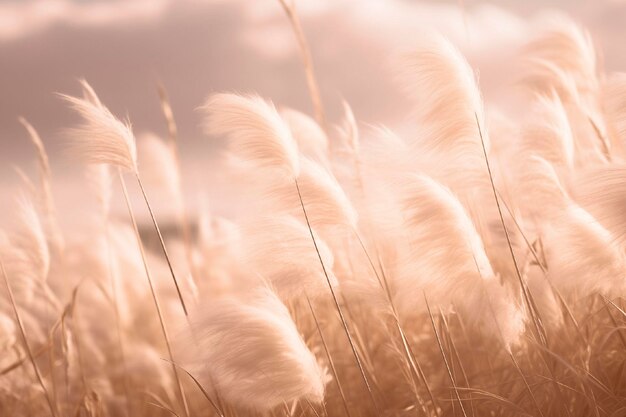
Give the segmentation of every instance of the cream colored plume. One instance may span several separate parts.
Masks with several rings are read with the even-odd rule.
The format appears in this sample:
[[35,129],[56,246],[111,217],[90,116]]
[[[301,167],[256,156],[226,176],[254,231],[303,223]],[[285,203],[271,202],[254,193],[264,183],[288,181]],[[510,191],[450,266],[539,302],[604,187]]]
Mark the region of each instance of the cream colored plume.
[[591,294],[598,292],[607,295],[618,293],[623,294],[626,287],[626,264],[622,250],[611,233],[596,220],[593,216],[576,204],[570,203],[564,212],[557,214],[543,229],[545,247],[550,279],[561,289],[580,294]]
[[[328,290],[326,281],[316,253],[312,246],[310,232],[304,224],[289,216],[256,219],[241,226],[242,244],[242,262],[247,266],[246,270],[258,275],[270,284],[280,297],[285,300],[289,300],[302,296],[312,297]],[[317,247],[332,281],[336,284],[336,278],[332,276],[333,254],[323,240],[316,236]]]
[[286,308],[272,292],[262,288],[247,300],[226,299],[209,303],[204,311],[199,311],[192,319],[194,337],[197,342],[197,351],[190,353],[188,370],[207,386],[212,386],[221,398],[235,406],[266,411],[294,400],[305,399],[315,403],[321,402],[324,398],[325,385],[327,378],[312,352],[308,349],[297,330]]
[[18,202],[19,206],[17,215],[19,220],[20,226],[12,240],[13,247],[15,250],[15,260],[19,260],[20,267],[19,268],[20,272],[37,281],[46,281],[50,268],[51,259],[44,229],[38,213],[32,201],[23,196]]
[[213,94],[202,108],[208,114],[205,123],[205,129],[209,134],[228,137],[231,151],[238,157],[254,166],[276,170],[281,170],[291,178],[298,177],[300,170],[297,145],[287,125],[280,116],[272,103],[268,102],[257,96],[244,96],[233,94]]
[[419,43],[405,59],[403,77],[405,88],[413,98],[415,105],[417,132],[409,142],[413,150],[413,156],[418,168],[425,169],[427,174],[434,177],[459,192],[470,193],[469,187],[487,184],[488,179],[479,129],[482,129],[485,150],[489,151],[489,140],[487,134],[482,99],[473,70],[459,51],[445,38],[435,35],[425,35],[420,39]]
[[[303,157],[300,162],[301,173],[298,179],[298,185],[309,220],[313,228],[328,227],[355,227],[358,220],[358,215],[347,195],[332,173],[315,162]],[[264,189],[265,197],[275,209],[291,213],[298,218],[304,220],[298,194],[293,182],[286,179],[274,181]]]
[[540,222],[550,218],[556,213],[563,211],[568,204],[566,193],[558,176],[553,166],[543,158],[536,156],[531,156],[527,158],[520,157],[512,163],[517,183],[516,187],[517,193],[515,197],[524,214]]
[[574,138],[569,123],[567,114],[560,99],[555,93],[548,95],[538,95],[534,103],[530,118],[523,128],[521,136],[521,151],[526,154],[538,156],[546,160],[559,170],[567,174],[573,168],[574,160]]
[[582,175],[578,180],[574,189],[574,195],[577,202],[588,211],[605,227],[609,230],[621,245],[626,245],[626,165],[614,165],[606,168],[602,167]]
[[583,155],[577,155],[576,163],[580,166],[588,166],[595,159],[602,161],[611,159],[611,145],[606,136],[606,128],[600,112],[598,96],[600,86],[595,49],[590,35],[582,28],[569,19],[561,15],[554,15],[547,19],[545,29],[524,47],[523,56],[526,63],[521,83],[531,91],[546,94],[557,93],[565,105],[577,147]]
[[[553,168],[547,161],[537,157],[533,157],[523,163],[523,172],[519,192],[528,201],[524,205],[535,221],[545,250],[549,276],[558,288],[569,291],[580,291],[584,293],[599,291],[607,294],[610,290],[623,290],[626,264],[615,236],[586,210],[572,200],[568,193],[563,189]],[[603,194],[593,197],[593,190],[589,189],[585,197],[579,196],[582,201],[586,201],[597,208],[602,206],[603,202],[611,201],[612,196],[619,195],[619,190],[613,194]],[[602,184],[601,180],[595,183]]]
[[554,88],[563,99],[578,102],[583,96],[596,91],[598,86],[596,63],[596,54],[593,42],[588,32],[564,16],[552,16],[549,20],[546,29],[538,36],[524,47],[525,58],[528,64],[527,74],[524,80],[527,85],[541,93],[548,93]]
[[287,124],[296,142],[301,153],[306,156],[312,158],[321,163],[328,164],[328,158],[329,146],[328,139],[322,128],[317,123],[314,119],[303,113],[293,109],[285,108],[280,111],[280,114]]
[[601,105],[603,109],[608,132],[611,138],[613,147],[620,149],[622,152],[622,158],[626,158],[626,73],[616,73],[609,77],[603,86],[601,96]]
[[137,171],[137,161],[135,140],[129,122],[123,122],[118,119],[101,103],[91,87],[84,81],[82,82],[84,98],[80,98],[67,95],[60,95],[79,114],[83,123],[67,131],[71,142],[71,151],[87,163],[108,164],[120,167],[135,172]]
[[19,120],[26,130],[32,143],[35,147],[37,152],[40,181],[40,207],[45,216],[46,224],[46,228],[53,247],[62,251],[65,245],[63,237],[57,221],[56,210],[52,194],[51,181],[51,173],[48,156],[44,144],[35,128],[25,119],[20,117]]
[[347,101],[343,101],[343,113],[344,111],[343,122],[339,128],[340,132],[340,136],[345,140],[354,155],[358,155],[360,150],[360,139],[359,134],[358,125],[351,107]]
[[421,300],[424,291],[430,302],[443,308],[453,304],[484,325],[491,334],[499,337],[501,333],[507,345],[515,342],[523,329],[523,315],[516,302],[506,291],[494,274],[481,239],[463,206],[450,190],[426,176],[410,176],[401,188],[400,206],[404,216],[404,234],[408,247],[403,256],[393,282],[394,298],[397,308],[405,314],[418,311],[416,300]]

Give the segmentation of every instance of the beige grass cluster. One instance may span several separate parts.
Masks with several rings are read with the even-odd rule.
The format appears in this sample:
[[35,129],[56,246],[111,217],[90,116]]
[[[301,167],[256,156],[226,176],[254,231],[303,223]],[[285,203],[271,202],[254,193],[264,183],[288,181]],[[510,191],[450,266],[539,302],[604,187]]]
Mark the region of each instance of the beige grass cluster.
[[[89,229],[79,233],[59,229],[44,144],[28,121],[22,121],[36,149],[42,173],[38,186],[25,177],[14,229],[0,234],[0,416],[292,416],[513,416],[616,417],[626,415],[626,258],[626,75],[601,73],[588,33],[567,20],[559,20],[520,51],[527,66],[521,84],[527,93],[525,117],[491,117],[470,66],[452,44],[438,35],[427,35],[404,60],[399,75],[414,101],[412,133],[403,138],[384,128],[370,129],[365,141],[348,103],[340,124],[327,127],[307,47],[291,4],[283,2],[300,41],[318,122],[296,110],[280,109],[261,97],[223,93],[211,96],[202,108],[208,137],[224,141],[224,155],[231,163],[232,187],[241,191],[236,203],[252,207],[244,218],[223,218],[204,210],[192,216],[183,199],[175,121],[164,90],[159,90],[170,136],[167,142],[153,136],[137,141],[129,124],[114,117],[84,80],[82,97],[62,96],[82,121],[67,131],[75,158],[85,164],[85,181],[99,205]],[[150,189],[141,179],[168,194],[176,213],[166,234],[150,203]],[[128,177],[134,178],[150,216],[148,225],[138,225],[126,185]],[[127,218],[113,217],[110,206],[115,197],[127,203]]]

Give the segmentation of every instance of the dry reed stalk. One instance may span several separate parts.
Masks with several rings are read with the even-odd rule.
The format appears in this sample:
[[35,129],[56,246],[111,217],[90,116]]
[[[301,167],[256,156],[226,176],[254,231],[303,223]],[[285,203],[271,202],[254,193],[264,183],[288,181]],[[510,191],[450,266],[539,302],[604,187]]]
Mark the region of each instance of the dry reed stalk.
[[305,399],[308,405],[315,415],[317,417],[321,417],[310,401],[311,400]]
[[[563,309],[565,310],[567,316],[573,324],[576,331],[580,339],[584,342],[584,343],[588,350],[591,347],[587,338],[581,330],[570,308],[560,292],[551,281],[547,278],[547,269],[543,265],[543,263],[539,258],[533,246],[528,240],[524,232],[504,199],[502,199],[504,205],[513,221],[523,238],[529,250],[533,256],[537,264],[542,271],[544,277],[547,281],[553,293],[559,300]],[[533,401],[542,416],[543,414],[532,391],[528,385],[527,381],[513,356],[511,352],[508,352],[516,368],[524,380],[525,383]],[[544,358],[544,363],[555,380],[555,376],[551,368]],[[558,385],[555,382],[555,388],[559,396],[562,397],[562,393]],[[594,398],[594,406],[598,414],[597,405]],[[536,311],[537,308],[533,301],[533,307]],[[568,415],[570,414],[568,409],[566,408]],[[585,385],[581,383],[583,385],[583,389],[585,389]],[[497,192],[501,199],[500,194],[501,193]],[[548,349],[547,344],[545,349]]]
[[303,65],[304,66],[308,89],[317,121],[324,131],[328,133],[328,128],[324,109],[318,84],[316,78],[313,66],[313,62],[309,46],[303,31],[297,14],[295,8],[295,0],[279,0],[280,3],[289,20],[297,40]]
[[320,337],[321,342],[329,362],[330,367],[342,401],[343,406],[347,416],[350,417],[349,406],[348,408],[346,397],[338,376],[335,364],[330,353],[329,349],[322,331],[318,320],[308,295],[307,294],[306,298],[310,311],[315,323],[317,331]]
[[516,370],[519,374],[523,381],[525,387],[527,391],[531,397],[532,401],[540,416],[544,417],[541,407],[540,407],[535,395],[528,382],[527,378],[519,365],[512,352],[508,350],[508,354]]
[[[181,162],[180,158],[178,130],[167,91],[164,85],[158,81],[157,88],[162,112],[167,125],[169,142],[170,148],[173,155],[177,170],[180,174],[181,170]],[[180,226],[182,231],[188,265],[192,274],[193,281],[196,274],[193,257],[191,231],[184,199],[181,176],[179,174],[177,187],[180,207],[179,218]]]
[[172,363],[172,367],[177,385],[178,393],[182,402],[186,417],[190,417],[189,410],[183,387],[177,368],[174,364],[174,359],[170,341],[159,301],[153,283],[150,271],[148,266],[144,247],[139,232],[135,217],[121,170],[117,170],[121,184],[126,205],[140,252],[143,265],[150,291],[157,313],[161,330],[165,341],[169,358]]
[[[357,319],[358,316],[362,316],[362,309],[360,304],[351,305],[346,298],[344,293],[340,293],[339,296],[343,306],[345,315],[347,322],[352,324],[351,330],[355,346],[358,352],[367,375],[370,375],[372,388],[378,388],[379,386],[374,367],[374,363],[371,357],[366,340],[361,331]],[[358,312],[354,312],[352,311],[358,308]],[[327,265],[326,265],[329,269],[331,268]]]
[[[378,259],[382,277],[382,281],[364,243],[357,230],[353,227],[353,231],[367,259],[369,264],[377,279],[379,284],[383,289],[392,310],[392,314],[394,322],[402,340],[402,344],[405,355],[405,359],[412,371],[411,374],[412,383],[415,384],[413,376],[420,378],[425,386],[436,412],[438,408],[431,390],[420,365],[417,361],[412,352],[402,327],[392,298],[387,280],[384,271],[376,243],[374,243],[375,252]],[[354,169],[357,183],[357,187],[361,194],[361,196],[365,201],[366,197],[365,188],[362,176],[361,165],[361,161],[359,155],[359,137],[358,130],[354,116],[349,106],[344,101],[344,107],[348,124],[350,143],[352,152]],[[367,228],[368,234],[371,234],[371,226],[368,220],[365,223]],[[416,392],[416,401],[421,404]],[[370,219],[368,214],[365,219]]]
[[157,81],[157,91],[159,96],[161,107],[162,113],[166,122],[168,131],[168,136],[177,160],[179,160],[178,146],[178,130],[167,91],[164,85],[161,81]]
[[501,225],[503,229],[509,250],[516,274],[526,305],[531,316],[535,327],[536,333],[541,343],[545,346],[547,343],[545,331],[542,331],[542,327],[533,303],[531,300],[532,295],[525,284],[520,272],[519,268],[511,242],[508,230],[505,224],[503,215],[495,185],[489,160],[487,153],[479,120],[477,115],[475,112],[475,119],[481,142],[483,154],[492,190],[499,216]]
[[76,326],[71,326],[76,329],[72,334],[76,342],[76,356],[78,361],[80,373],[81,381],[84,391],[87,391],[91,389],[88,383],[85,369],[85,365],[80,333],[80,324],[78,318],[74,316],[78,291],[80,284],[80,282],[74,289],[72,293],[72,298],[64,313],[61,326],[65,329],[65,318],[70,317],[72,321],[76,320]]
[[[515,269],[516,275],[522,291],[527,308],[532,317],[535,328],[536,334],[542,346],[542,351],[549,352],[547,337],[540,320],[538,312],[529,289],[525,284],[520,272],[516,258],[513,250],[508,231],[505,224],[503,215],[490,166],[483,138],[482,131],[477,114],[475,114],[476,122],[480,137],[485,161],[493,193],[501,223],[507,242],[509,250]],[[560,387],[556,380],[552,367],[551,368],[544,357],[544,364],[552,376],[551,378],[558,396],[562,399],[564,398]],[[563,400],[562,403],[567,415],[571,417],[571,412]]]
[[137,162],[136,141],[129,121],[123,122],[116,118],[101,102],[90,85],[82,79],[83,98],[61,95],[83,119],[83,124],[67,131],[73,142],[74,152],[86,162],[92,164],[102,164],[111,165],[132,172],[135,176],[139,185],[153,224],[159,238],[159,242],[167,263],[176,288],[179,300],[186,316],[188,315],[185,303],[156,219],[140,178]]
[[195,376],[194,376],[187,370],[174,362],[170,361],[174,368],[179,368],[188,375],[200,390],[213,408],[216,413],[221,417],[224,417],[224,414],[201,384],[200,383]]
[[510,217],[513,221],[517,229],[521,235],[529,251],[542,272],[544,277],[555,297],[557,297],[563,309],[575,328],[580,338],[585,344],[589,350],[589,342],[581,330],[578,323],[566,301],[561,293],[547,276],[548,271],[546,266],[544,266],[545,260],[540,259],[534,246],[528,239],[524,231],[506,201],[502,196],[498,190],[497,192]]
[[309,220],[299,187],[297,179],[294,178],[294,180],[299,200],[312,241],[316,251],[324,274],[336,309],[338,313],[345,333],[347,337],[354,357],[358,368],[369,395],[371,401],[377,415],[380,415],[380,411],[376,402],[368,379],[357,351],[352,337],[349,330],[348,325],[341,307],[340,306],[327,271],[318,248],[318,246],[312,229]]
[[45,385],[40,371],[36,363],[32,352],[27,340],[25,328],[18,310],[12,290],[9,281],[2,259],[0,259],[0,267],[11,305],[25,348],[39,384],[42,389],[51,414],[54,417],[58,416],[57,415],[56,409],[50,397],[50,395]]
[[19,121],[27,131],[30,139],[36,150],[39,169],[40,187],[42,198],[42,207],[45,214],[50,234],[56,249],[62,253],[65,245],[62,233],[58,223],[51,185],[51,172],[48,155],[44,145],[38,133],[32,125],[24,118],[20,116]]
[[174,282],[178,297],[181,303],[185,316],[188,316],[188,311],[181,292],[174,270],[161,233],[160,228],[157,222],[150,204],[141,180],[139,176],[138,171],[135,171],[135,176],[139,185],[142,195],[148,209],[151,220],[157,234],[162,251],[167,263],[169,270]]
[[[358,232],[353,229],[359,243],[380,285],[384,292],[387,300],[390,306],[393,320],[401,338],[403,350],[405,355],[405,359],[411,370],[412,383],[416,384],[412,377],[414,376],[421,379],[427,391],[437,416],[438,414],[438,406],[428,382],[427,381],[421,365],[413,353],[400,321],[389,286],[379,254],[377,252],[380,270],[380,276]],[[417,403],[421,402],[415,392]]]
[[449,327],[448,322],[442,310],[440,308],[440,315],[444,329],[447,334],[447,337],[450,343],[450,347],[449,349],[452,353],[453,356],[451,360],[453,368],[454,366],[453,359],[455,358],[460,367],[465,383],[467,390],[469,391],[468,396],[469,398],[471,415],[474,416],[476,414],[474,400],[471,395],[470,382],[466,371],[453,338]]
[[425,291],[424,293],[424,298],[428,313],[432,326],[441,355],[449,378],[452,384],[455,395],[461,409],[463,416],[467,417],[467,415],[457,386],[449,363],[445,353],[441,339],[430,308]]
[[119,300],[116,283],[117,283],[117,276],[114,269],[111,244],[109,234],[108,217],[105,213],[104,224],[104,230],[106,242],[107,259],[109,280],[110,282],[113,305],[115,325],[117,336],[118,347],[122,364],[124,371],[124,388],[126,399],[126,404],[127,412],[129,417],[132,415],[131,410],[130,385],[128,374],[128,367],[124,347],[123,333],[121,327],[121,322],[119,306]]
[[591,116],[587,115],[588,120],[593,129],[595,134],[600,142],[603,154],[609,164],[612,162],[611,148],[610,143],[610,139],[604,134],[601,131],[597,124]]
[[176,417],[180,417],[176,412],[166,406],[151,402],[147,401],[146,404],[151,405],[160,409],[166,411],[172,415]]

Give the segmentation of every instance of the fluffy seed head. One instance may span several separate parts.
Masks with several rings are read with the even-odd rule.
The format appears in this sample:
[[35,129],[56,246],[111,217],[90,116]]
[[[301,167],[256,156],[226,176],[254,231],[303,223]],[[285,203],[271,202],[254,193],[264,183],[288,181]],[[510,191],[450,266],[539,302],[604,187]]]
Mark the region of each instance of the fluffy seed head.
[[[242,227],[243,245],[242,249],[243,261],[253,273],[257,273],[271,285],[283,299],[288,300],[303,296],[311,297],[328,291],[327,283],[313,245],[309,231],[305,225],[288,216],[257,219]],[[332,252],[320,237],[316,235],[316,242],[326,268],[330,275],[332,282],[336,283],[336,278],[332,275],[333,259]]]
[[314,402],[321,402],[324,395],[326,375],[300,336],[286,308],[271,291],[262,288],[247,301],[227,299],[212,303],[194,318],[194,330],[199,349],[191,359],[191,373],[215,389],[223,399],[239,406],[266,411],[281,404],[304,398]]
[[472,69],[463,56],[451,43],[441,36],[432,35],[423,37],[413,51],[405,57],[404,84],[410,95],[414,98],[418,131],[414,138],[410,141],[414,156],[420,163],[429,165],[429,175],[435,175],[438,180],[458,191],[487,181],[486,175],[483,148],[479,131],[479,124],[481,129],[485,148],[489,151],[489,141],[485,127],[482,98]]
[[280,170],[292,178],[298,177],[300,171],[297,146],[288,127],[276,110],[273,104],[257,96],[245,96],[221,93],[212,95],[202,108],[206,112],[205,129],[209,134],[228,137],[231,151],[238,157],[254,166],[261,167],[265,169]]
[[68,130],[67,134],[71,144],[71,151],[85,162],[93,164],[108,164],[132,171],[137,171],[137,160],[135,139],[129,122],[123,122],[116,118],[100,101],[90,86],[84,81],[82,82],[84,98],[62,95],[61,96],[82,119],[82,123],[75,127]]

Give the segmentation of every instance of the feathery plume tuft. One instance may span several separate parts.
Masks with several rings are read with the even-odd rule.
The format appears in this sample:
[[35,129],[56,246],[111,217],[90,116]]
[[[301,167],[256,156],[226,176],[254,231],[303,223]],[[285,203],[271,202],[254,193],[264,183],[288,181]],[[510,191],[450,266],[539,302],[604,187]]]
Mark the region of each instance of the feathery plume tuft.
[[[331,227],[344,226],[355,227],[358,220],[358,215],[349,199],[335,178],[329,171],[310,159],[302,158],[300,162],[301,168],[301,173],[298,179],[298,183],[302,197],[311,225],[314,229],[322,227]],[[265,190],[265,197],[277,209],[284,210],[297,216],[301,213],[300,199],[295,191],[293,182],[283,180],[267,186]]]
[[322,128],[310,117],[294,109],[286,108],[280,111],[281,116],[287,124],[296,142],[301,153],[322,163],[328,163],[328,157],[329,147],[328,138]]
[[[485,126],[484,110],[481,96],[473,70],[460,52],[445,38],[435,35],[429,35],[423,37],[413,51],[405,57],[403,78],[405,87],[416,103],[416,121],[419,127],[416,136],[409,142],[413,150],[412,157],[428,168],[428,173],[457,191],[467,191],[468,187],[479,184],[487,185],[487,178],[478,124]],[[483,139],[487,150],[489,150],[489,139],[485,135]]]
[[609,77],[603,86],[600,99],[602,104],[609,134],[611,137],[612,145],[620,148],[622,152],[626,152],[626,73],[616,73]]
[[30,139],[36,149],[40,174],[41,208],[46,217],[46,228],[50,236],[51,243],[58,249],[61,250],[64,248],[64,240],[56,218],[56,211],[53,199],[51,185],[51,173],[48,156],[44,145],[39,135],[33,126],[24,118],[20,116],[19,121],[27,131]]
[[560,99],[556,93],[544,96],[538,96],[534,104],[531,118],[522,131],[521,144],[521,152],[541,157],[561,170],[567,172],[573,168],[574,158],[574,140],[565,109]]
[[199,350],[190,357],[190,372],[208,385],[212,385],[220,397],[235,405],[266,411],[279,405],[301,399],[318,403],[323,400],[327,376],[300,336],[286,308],[271,291],[264,289],[255,293],[248,301],[238,301],[227,299],[215,302],[191,319]]
[[349,147],[354,155],[358,155],[360,151],[359,134],[358,126],[353,112],[351,107],[347,101],[343,101],[342,103],[344,114],[343,123],[340,128],[341,136],[345,138]]
[[597,91],[598,83],[596,68],[596,52],[589,33],[564,16],[553,16],[549,19],[547,28],[538,36],[524,47],[524,51],[528,66],[527,74],[523,81],[530,88],[541,93],[549,93],[553,88],[565,100],[578,102],[582,95]]
[[20,271],[36,281],[42,282],[47,279],[50,268],[51,259],[44,229],[37,211],[33,202],[29,199],[25,197],[21,197],[18,201],[18,217],[20,224],[20,228],[18,232],[12,240],[15,251],[13,261],[18,263]]
[[298,155],[298,149],[289,129],[272,104],[257,96],[242,96],[234,94],[216,94],[211,96],[203,107],[208,116],[205,122],[206,131],[213,135],[222,135],[228,137],[231,151],[241,159],[259,167],[282,170],[292,178],[298,177],[300,169]]
[[415,310],[415,300],[426,290],[429,300],[444,308],[453,304],[458,308],[468,312],[472,311],[474,319],[483,321],[493,335],[505,337],[504,341],[507,345],[516,341],[523,329],[523,317],[514,300],[508,294],[495,276],[480,237],[462,205],[450,190],[425,176],[414,176],[409,178],[402,191],[401,209],[404,214],[408,248],[393,281],[394,291],[394,301],[399,311],[408,314]]
[[620,165],[604,168],[600,168],[585,174],[578,179],[574,191],[574,198],[599,221],[604,226],[610,231],[621,245],[626,245],[626,213],[624,207],[626,207],[626,166]]
[[87,163],[102,164],[109,164],[135,172],[137,171],[137,160],[135,139],[129,122],[123,122],[118,119],[101,103],[91,87],[84,81],[81,82],[85,99],[62,94],[61,97],[82,117],[82,124],[67,131],[69,137],[71,141],[72,151]]
[[[311,248],[311,238],[307,227],[290,216],[258,219],[242,226],[240,234],[244,237],[242,250],[243,258],[243,263],[269,283],[284,300],[288,300],[302,296],[312,297],[327,290],[327,284],[316,253]],[[316,235],[316,241],[324,263],[328,271],[332,270],[334,260],[332,253],[323,241]],[[336,285],[336,278],[331,274],[330,279]]]
[[536,218],[545,218],[551,216],[556,212],[562,211],[567,204],[566,193],[553,166],[543,158],[536,156],[532,156],[526,160],[522,159],[515,164],[516,174],[518,177],[518,191],[520,196],[519,203],[523,210],[532,217]]
[[576,204],[570,202],[564,211],[544,225],[543,232],[545,237],[544,241],[546,249],[546,260],[549,266],[549,275],[552,281],[560,288],[570,292],[576,292],[586,294],[597,292],[607,295],[614,293],[622,293],[626,287],[626,264],[623,253],[611,233],[598,222],[593,216]]

